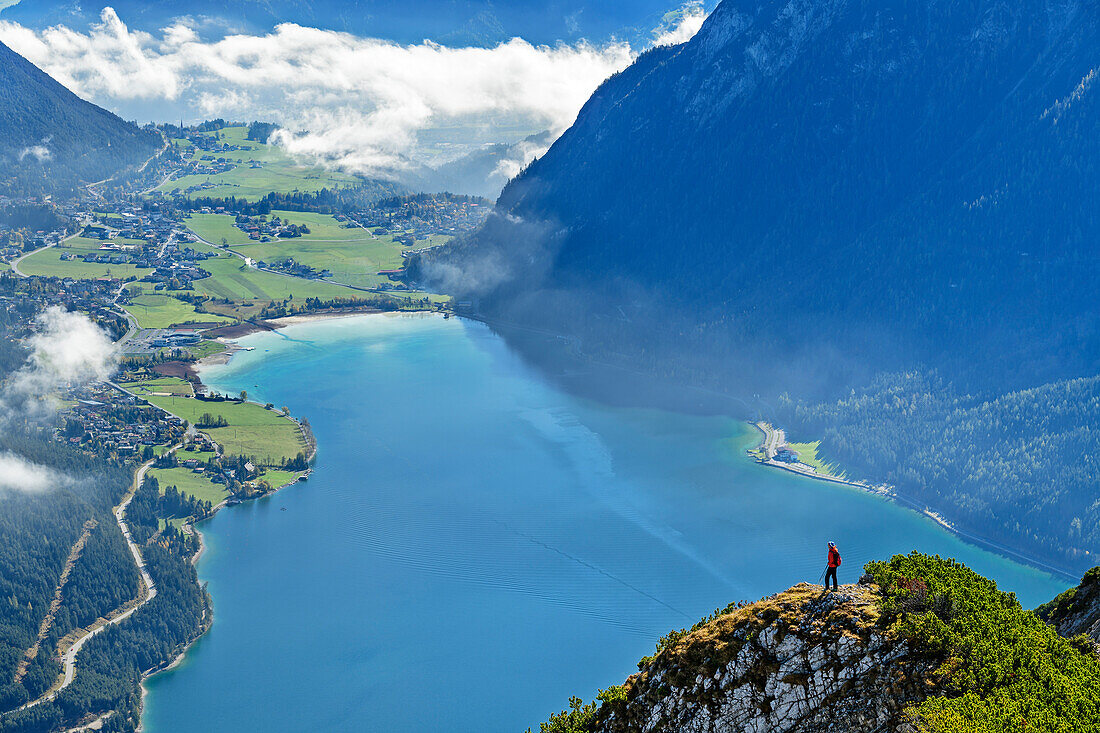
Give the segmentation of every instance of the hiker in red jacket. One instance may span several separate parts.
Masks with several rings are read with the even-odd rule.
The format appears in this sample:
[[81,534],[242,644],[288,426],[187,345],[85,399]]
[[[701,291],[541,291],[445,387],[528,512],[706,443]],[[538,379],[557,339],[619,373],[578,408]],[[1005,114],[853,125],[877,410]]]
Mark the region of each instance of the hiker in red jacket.
[[833,589],[838,589],[837,571],[842,562],[840,554],[834,542],[829,542],[828,561],[824,582],[825,582],[825,588],[829,589],[829,580],[832,579]]

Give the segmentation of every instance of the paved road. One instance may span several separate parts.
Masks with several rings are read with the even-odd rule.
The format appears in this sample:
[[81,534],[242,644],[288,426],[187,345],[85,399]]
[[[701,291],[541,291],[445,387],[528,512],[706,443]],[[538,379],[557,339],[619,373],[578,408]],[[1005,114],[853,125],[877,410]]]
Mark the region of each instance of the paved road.
[[765,422],[760,422],[756,424],[765,434],[764,448],[765,454],[767,460],[774,458],[780,446],[786,444],[785,432],[776,428]]
[[79,236],[87,223],[82,220],[76,233],[64,238],[57,243],[44,245],[45,246],[24,254],[12,261],[11,266],[12,271],[18,276],[26,278],[30,276],[18,269],[19,263],[24,259],[32,255],[60,244]]

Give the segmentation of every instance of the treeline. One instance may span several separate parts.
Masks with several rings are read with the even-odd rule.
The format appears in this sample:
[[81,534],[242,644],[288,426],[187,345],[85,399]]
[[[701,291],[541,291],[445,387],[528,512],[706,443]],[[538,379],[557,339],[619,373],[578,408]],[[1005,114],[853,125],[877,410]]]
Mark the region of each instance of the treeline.
[[127,519],[136,542],[145,543],[157,532],[159,525],[158,520],[166,518],[184,518],[191,517],[197,520],[205,518],[211,514],[213,507],[211,502],[198,499],[181,491],[174,485],[166,486],[162,492],[158,480],[154,477],[146,477],[141,488],[135,496],[127,510]]
[[208,412],[204,412],[196,423],[196,427],[201,428],[214,428],[227,427],[229,424],[225,417],[219,414],[220,415],[215,416]]
[[411,210],[416,214],[420,208],[426,210],[438,203],[492,205],[491,201],[479,196],[441,192],[439,193],[420,193],[392,196],[377,202],[373,208],[384,211],[395,211],[403,209]]
[[947,517],[982,535],[1080,568],[1094,563],[1090,558],[1100,551],[1100,407],[1100,377],[1067,380],[1000,395],[965,394],[934,374],[910,372],[880,376],[870,385],[836,401],[824,403],[803,402],[784,395],[778,406],[778,417],[796,439],[822,439],[820,454],[825,460],[839,462],[851,474],[893,484],[902,493],[942,509]]
[[193,211],[204,207],[223,208],[228,212],[252,216],[268,215],[273,210],[281,210],[333,214],[372,208],[381,199],[391,198],[404,190],[400,185],[391,182],[375,180],[364,180],[357,186],[338,189],[324,188],[317,192],[269,193],[256,202],[231,196],[223,198],[205,197],[185,198],[180,201],[181,209]]
[[334,311],[356,309],[375,309],[381,311],[419,310],[432,309],[432,304],[429,298],[425,297],[417,299],[392,297],[381,295],[359,298],[335,298],[327,300],[311,297],[301,301],[286,300],[272,303],[264,307],[259,316],[263,319],[283,317],[300,313],[312,313],[322,311]]
[[266,144],[274,132],[280,128],[276,123],[255,121],[249,124],[246,136],[246,139]]
[[11,204],[0,207],[0,223],[14,230],[26,230],[30,232],[47,231],[66,228],[69,223],[68,219],[60,214],[51,206],[47,204]]

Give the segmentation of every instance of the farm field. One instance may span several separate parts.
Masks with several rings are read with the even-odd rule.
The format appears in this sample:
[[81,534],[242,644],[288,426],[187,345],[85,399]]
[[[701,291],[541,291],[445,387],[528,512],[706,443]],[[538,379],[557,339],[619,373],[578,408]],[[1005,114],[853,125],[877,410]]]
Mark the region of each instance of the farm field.
[[221,445],[227,455],[241,455],[255,458],[260,465],[276,465],[283,459],[291,459],[306,448],[296,423],[280,414],[255,403],[226,401],[214,402],[183,397],[148,395],[146,400],[193,424],[198,423],[205,412],[215,417],[222,416],[229,423],[228,427],[199,429]]
[[137,321],[142,328],[166,329],[175,324],[196,323],[223,324],[233,322],[233,318],[207,313],[198,313],[194,306],[169,295],[154,293],[143,293],[133,297],[124,307]]
[[[202,162],[202,156],[224,157],[233,161],[242,160],[233,170],[213,175],[191,175],[168,181],[154,190],[169,195],[181,195],[243,198],[254,201],[271,192],[315,192],[325,188],[331,189],[355,185],[360,180],[353,176],[328,170],[320,166],[304,166],[277,146],[246,140],[246,127],[229,127],[219,131],[221,141],[229,145],[239,146],[245,149],[219,153],[210,153],[196,149],[190,151],[191,159]],[[186,192],[189,188],[202,186],[212,184],[207,188]],[[261,164],[260,168],[249,167],[252,161]]]
[[[216,484],[210,481],[205,475],[195,473],[190,469],[181,467],[163,469],[151,468],[148,473],[157,479],[162,491],[169,486],[173,486],[197,499],[210,502],[214,505],[219,503],[229,495],[224,484]],[[180,454],[181,459],[195,457],[188,454]]]
[[[366,229],[345,227],[331,215],[273,210],[272,215],[292,224],[308,226],[310,233],[301,237],[274,240],[264,243],[249,239],[245,233],[235,227],[233,216],[216,214],[194,215],[187,221],[191,229],[203,239],[220,245],[223,238],[233,250],[256,261],[277,262],[289,257],[302,264],[320,270],[330,270],[334,281],[360,287],[372,288],[388,281],[386,277],[378,275],[378,271],[402,268],[404,263],[401,252],[410,248],[394,240],[393,235],[375,235]],[[430,244],[443,244],[449,237],[437,236],[431,238]],[[426,247],[430,243],[422,240],[411,248]]]
[[121,384],[121,386],[140,396],[156,393],[167,393],[171,395],[180,395],[189,396],[193,395],[193,389],[188,381],[174,377],[163,377],[155,379]]
[[[301,299],[312,297],[324,299],[353,297],[355,292],[337,285],[265,272],[247,266],[242,259],[228,253],[220,253],[218,257],[205,260],[201,267],[211,273],[211,277],[193,281],[195,292],[202,293],[218,298],[228,298],[235,301],[257,300],[266,302],[290,298]],[[196,243],[195,249],[205,251],[217,251],[217,249]]]
[[[27,257],[20,262],[19,269],[26,274],[51,277],[68,277],[76,279],[89,279],[108,277],[123,279],[133,276],[140,278],[151,272],[151,268],[141,268],[127,264],[86,263],[78,259],[67,261],[60,260],[61,254],[70,254],[79,257],[88,253],[105,254],[100,249],[103,241],[81,237],[75,237],[63,243],[42,250]],[[111,241],[115,244],[134,245],[144,245],[142,241],[119,238]]]
[[296,480],[304,472],[292,471],[288,471],[269,469],[259,479],[265,481],[273,488],[279,488],[288,484]]

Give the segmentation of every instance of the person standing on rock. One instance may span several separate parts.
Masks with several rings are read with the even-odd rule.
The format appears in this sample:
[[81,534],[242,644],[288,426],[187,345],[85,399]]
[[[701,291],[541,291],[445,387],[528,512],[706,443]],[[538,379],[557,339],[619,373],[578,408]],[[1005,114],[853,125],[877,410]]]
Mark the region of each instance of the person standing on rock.
[[829,542],[827,567],[824,582],[825,590],[829,588],[830,577],[831,578],[834,590],[838,588],[837,572],[842,560],[834,542]]

